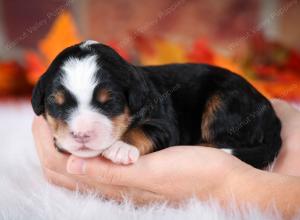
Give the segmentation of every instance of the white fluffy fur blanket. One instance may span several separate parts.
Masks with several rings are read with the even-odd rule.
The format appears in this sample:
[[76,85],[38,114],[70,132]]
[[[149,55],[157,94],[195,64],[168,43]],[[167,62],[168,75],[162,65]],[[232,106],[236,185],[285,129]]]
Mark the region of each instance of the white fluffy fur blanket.
[[152,205],[147,207],[139,208],[134,208],[128,201],[121,204],[117,204],[111,201],[106,201],[91,195],[83,195],[77,192],[72,192],[65,189],[48,184],[43,177],[33,143],[31,132],[31,123],[33,115],[29,103],[24,102],[16,104],[8,103],[0,105],[0,196],[0,219],[22,219],[26,220],[43,219],[55,220],[60,219],[66,220],[81,219],[143,219],[170,219],[174,220],[179,219],[206,219],[281,219],[275,209],[263,213],[253,206],[249,206],[240,211],[233,205],[231,209],[225,210],[221,209],[216,202],[212,201],[203,203],[196,200],[190,200],[180,208],[171,208],[161,204]]

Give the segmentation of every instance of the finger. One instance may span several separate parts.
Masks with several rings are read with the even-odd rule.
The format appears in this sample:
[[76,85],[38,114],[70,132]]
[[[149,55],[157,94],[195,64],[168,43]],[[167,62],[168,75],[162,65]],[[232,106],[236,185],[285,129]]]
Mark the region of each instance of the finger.
[[75,190],[79,190],[80,192],[87,193],[89,192],[94,193],[100,194],[103,198],[113,199],[117,201],[121,201],[122,199],[122,195],[123,195],[127,194],[125,188],[118,187],[106,185],[98,183],[96,184],[86,178],[84,178],[81,176],[70,176],[52,171],[54,170],[45,169],[44,174],[45,172],[46,179],[51,183],[58,186],[66,188],[73,191]]
[[[137,188],[133,187],[111,185],[100,183],[97,181],[92,180],[86,176],[82,176],[76,175],[69,178],[76,179],[79,184],[77,186],[79,191],[84,192],[91,192],[99,194],[104,198],[108,199],[112,199],[116,201],[121,202],[125,200],[131,200],[134,204],[139,205],[148,204],[152,202],[163,202],[167,200],[163,195],[147,190]],[[57,180],[56,181],[57,184]]]
[[37,117],[35,116],[33,120],[32,127],[32,132],[36,148],[36,149],[39,157],[40,159],[43,154],[42,153],[42,148],[39,146],[43,145],[41,143],[41,139],[39,135],[40,130],[41,118],[42,117]]
[[46,121],[43,117],[39,116],[41,117],[35,117],[33,121],[32,128],[33,135],[36,147],[39,157],[40,160],[43,166],[44,166],[55,171],[62,171],[66,172],[66,166],[68,155],[58,152],[55,148],[53,141],[53,137],[48,125]]
[[128,165],[122,165],[116,164],[102,157],[99,157],[91,159],[86,159],[78,158],[74,156],[70,156],[67,163],[67,169],[68,173],[73,174],[88,176],[98,182],[111,185],[125,186],[134,187],[145,187],[150,185],[147,181],[152,174],[150,167],[144,158],[142,158],[147,156],[141,157],[136,163]]
[[164,195],[142,189],[134,188],[129,188],[124,192],[122,192],[116,195],[108,194],[102,194],[106,197],[104,198],[113,199],[117,201],[130,201],[134,204],[139,206],[142,205],[148,205],[152,203],[163,202],[170,201],[169,199],[164,196]]
[[[159,181],[167,177],[164,173],[171,173],[174,167],[174,164],[183,158],[182,153],[178,153],[173,146],[173,150],[169,149],[164,150],[145,155],[139,158],[139,159],[136,163],[129,165],[121,165],[115,164],[108,160],[104,158],[100,157],[92,159],[85,159],[79,158],[72,156],[68,159],[67,166],[67,170],[69,174],[85,175],[95,179],[100,183],[141,188],[150,190],[154,184],[159,185]],[[184,158],[188,158],[189,154],[188,156]],[[186,150],[182,152],[186,152]]]
[[48,169],[45,169],[44,172],[47,179],[50,183],[58,186],[66,188],[73,191],[78,190],[85,193],[88,192],[97,193],[101,195],[101,197],[108,199],[112,199],[116,201],[120,202],[124,200],[129,200],[138,205],[147,204],[150,202],[160,202],[165,201],[165,198],[161,195],[156,194],[156,193],[135,188],[108,185],[99,183],[92,184],[93,182],[88,180],[85,176],[85,178],[79,176],[75,177],[72,177],[58,173]]
[[[92,177],[102,183],[106,184],[119,185],[123,185],[135,187],[146,187],[148,182],[150,182],[149,179],[153,178],[163,172],[166,167],[168,169],[169,163],[167,155],[169,150],[162,150],[162,151],[153,153],[140,157],[136,163],[128,165],[123,165],[115,164],[108,160],[102,157],[95,158],[91,159],[84,159],[72,156],[68,159],[67,166],[67,170],[69,174],[86,175]],[[170,162],[173,164],[173,161]]]
[[290,104],[284,101],[275,99],[276,100],[272,100],[272,104],[276,113],[280,120],[282,125],[281,136],[284,141],[289,139],[292,136],[298,136],[298,133],[293,131],[297,131],[297,127],[298,129],[300,125],[300,112],[294,107]]
[[296,115],[299,115],[300,112],[293,106],[287,102],[282,100],[276,99],[272,99],[274,100],[271,100],[273,107],[278,117],[284,122],[289,122],[293,123]]
[[131,186],[131,183],[134,183],[138,176],[136,175],[140,175],[139,170],[139,162],[129,165],[121,165],[115,164],[108,160],[102,157],[99,157],[91,159],[84,159],[73,156],[70,156],[67,163],[67,169],[68,173],[74,174],[85,175],[93,178],[100,182],[100,183],[116,185],[124,185]]
[[44,175],[49,183],[51,183],[55,185],[63,187],[71,190],[75,190],[81,187],[81,185],[75,180],[64,175],[51,170],[46,168],[44,168]]
[[41,116],[34,118],[32,126],[32,132],[35,140],[37,140],[39,144],[44,146],[43,149],[46,149],[50,151],[56,151],[54,147],[52,147],[53,145],[53,137],[50,129],[45,119]]

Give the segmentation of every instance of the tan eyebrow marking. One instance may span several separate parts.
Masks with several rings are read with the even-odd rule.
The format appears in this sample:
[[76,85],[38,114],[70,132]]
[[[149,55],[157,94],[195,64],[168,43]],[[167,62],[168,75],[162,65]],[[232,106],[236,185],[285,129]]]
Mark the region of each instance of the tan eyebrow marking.
[[103,103],[109,100],[111,96],[110,92],[108,91],[110,90],[104,89],[100,89],[97,93],[97,100],[102,103]]
[[63,92],[62,91],[58,91],[53,94],[54,102],[59,105],[62,105],[65,101],[65,96]]

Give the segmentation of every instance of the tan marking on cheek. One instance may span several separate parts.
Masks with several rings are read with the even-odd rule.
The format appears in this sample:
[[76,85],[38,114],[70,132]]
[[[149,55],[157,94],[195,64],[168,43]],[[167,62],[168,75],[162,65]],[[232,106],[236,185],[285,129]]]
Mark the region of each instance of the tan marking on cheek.
[[148,137],[147,136],[142,129],[138,128],[134,128],[129,130],[124,134],[123,138],[123,142],[124,141],[138,148],[140,152],[141,156],[142,155],[153,152],[154,148],[154,145],[151,139]]
[[109,91],[106,89],[100,89],[97,94],[97,100],[102,103],[103,103],[107,102],[110,98],[110,96],[111,96]]
[[206,104],[202,118],[201,128],[202,138],[204,141],[209,142],[213,140],[213,133],[211,127],[212,124],[215,119],[215,114],[216,112],[220,107],[222,103],[221,98],[217,95],[215,95],[211,97]]
[[126,131],[129,125],[130,121],[130,119],[128,107],[127,106],[122,114],[117,116],[112,119],[113,129],[113,137],[117,139],[120,139],[121,137]]
[[56,119],[49,115],[49,113],[46,113],[46,119],[51,130],[55,138],[59,138],[64,136],[68,134],[69,132],[69,131],[68,127],[66,123],[60,120]]
[[62,105],[65,101],[65,96],[63,92],[61,91],[57,91],[59,92],[55,92],[53,96],[54,98],[54,102],[59,105]]

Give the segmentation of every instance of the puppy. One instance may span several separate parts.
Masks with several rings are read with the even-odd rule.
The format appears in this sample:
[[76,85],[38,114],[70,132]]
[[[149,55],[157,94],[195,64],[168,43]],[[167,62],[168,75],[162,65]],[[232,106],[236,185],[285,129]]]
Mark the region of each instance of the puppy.
[[93,157],[101,155],[116,163],[125,164],[134,163],[141,155],[176,145],[201,145],[220,148],[257,168],[263,168],[273,161],[279,151],[281,144],[280,132],[281,125],[269,101],[244,79],[226,69],[204,64],[178,64],[155,66],[135,66],[126,62],[112,48],[94,41],[87,41],[64,49],[53,61],[46,72],[42,75],[33,91],[32,104],[34,112],[38,115],[43,115],[48,122],[53,134],[55,144],[58,149],[80,157]]

